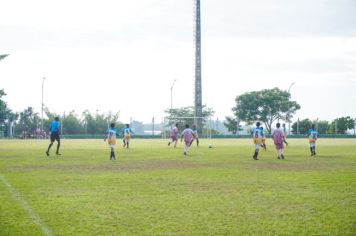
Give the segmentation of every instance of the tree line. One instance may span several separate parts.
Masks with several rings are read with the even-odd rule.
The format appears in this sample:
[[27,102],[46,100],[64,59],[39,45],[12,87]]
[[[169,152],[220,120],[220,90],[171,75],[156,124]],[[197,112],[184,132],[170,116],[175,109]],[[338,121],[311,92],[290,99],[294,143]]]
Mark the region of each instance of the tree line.
[[62,133],[67,134],[88,134],[92,135],[99,134],[103,134],[111,122],[116,123],[117,128],[122,129],[125,125],[119,121],[119,112],[113,113],[114,112],[100,113],[93,113],[87,110],[78,115],[75,111],[70,111],[69,113],[57,114],[52,112],[47,108],[44,109],[46,117],[42,120],[38,112],[35,112],[34,107],[28,107],[20,112],[12,112],[9,108],[4,100],[2,99],[6,94],[3,89],[0,92],[0,130],[7,136],[9,136],[10,126],[13,126],[16,136],[27,135],[34,135],[36,130],[43,127],[43,131],[48,132],[50,123],[56,116],[59,117],[62,125]]
[[[119,121],[119,112],[93,113],[87,110],[78,115],[74,110],[68,113],[58,114],[53,113],[47,108],[44,109],[46,117],[42,120],[38,113],[30,106],[20,112],[12,112],[3,99],[6,94],[2,88],[0,91],[0,132],[8,136],[12,126],[17,135],[30,135],[40,128],[47,131],[51,121],[57,116],[60,118],[62,125],[62,134],[83,134],[94,135],[103,133],[111,122],[115,123],[120,130],[125,125]],[[233,115],[225,118],[224,125],[233,135],[237,134],[242,128],[242,122],[247,125],[251,125],[256,121],[260,121],[265,127],[267,132],[271,133],[273,123],[278,121],[282,123],[289,123],[296,111],[302,107],[295,101],[291,101],[289,92],[277,88],[248,92],[244,93],[236,97],[235,101],[235,105],[232,109]],[[355,126],[355,119],[348,116],[335,119],[331,122],[323,120],[313,121],[309,119],[298,120],[291,125],[293,134],[305,134],[312,124],[315,124],[320,134],[344,134]],[[185,107],[169,109],[165,110],[166,115],[166,127],[169,127],[178,122],[182,128],[186,124],[193,125],[195,121],[194,116],[194,106]],[[212,108],[203,106],[203,131],[208,132],[206,125],[209,118],[213,116],[215,112]],[[219,134],[219,132],[210,127],[209,131],[213,134]],[[133,124],[138,123],[140,128],[144,128],[142,123],[133,121]]]

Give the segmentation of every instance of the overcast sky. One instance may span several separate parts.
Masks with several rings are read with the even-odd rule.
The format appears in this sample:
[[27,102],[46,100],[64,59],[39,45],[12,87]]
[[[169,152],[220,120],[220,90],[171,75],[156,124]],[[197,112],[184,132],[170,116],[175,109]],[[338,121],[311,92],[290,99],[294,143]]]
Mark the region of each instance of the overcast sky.
[[[53,112],[62,113],[74,110],[79,114],[86,109],[95,112],[120,111],[122,122],[128,122],[130,118],[147,122],[154,116],[159,121],[164,115],[164,110],[170,107],[170,90],[173,80],[177,79],[173,89],[173,107],[194,105],[194,95],[193,0],[137,0],[133,1],[113,0],[63,0],[59,1],[37,0],[0,0],[0,54],[11,54],[0,62],[0,87],[7,93],[6,100],[13,111],[20,111],[30,105],[40,112],[42,78],[46,77],[44,88],[44,102]],[[356,0],[250,0],[201,0],[202,36],[202,67],[203,103],[217,111],[215,116],[222,120],[231,113],[235,97],[245,92],[276,87],[287,90],[292,83],[292,99],[297,101],[302,108],[294,118],[328,119],[349,115],[356,118],[356,15]]]

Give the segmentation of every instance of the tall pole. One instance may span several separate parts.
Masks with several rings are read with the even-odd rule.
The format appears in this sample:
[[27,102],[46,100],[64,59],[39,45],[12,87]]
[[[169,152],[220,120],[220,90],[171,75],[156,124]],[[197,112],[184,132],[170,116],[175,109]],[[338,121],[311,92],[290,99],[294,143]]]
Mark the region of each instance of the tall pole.
[[195,28],[194,26],[195,32],[195,118],[195,123],[197,127],[198,134],[202,134],[202,90],[201,69],[201,31],[200,4],[200,0],[195,0]]
[[176,80],[175,78],[171,86],[171,111],[173,107],[172,101],[173,97],[173,88],[176,81]]
[[288,91],[289,94],[290,92],[290,91],[293,85],[295,85],[295,82],[294,82],[290,84]]
[[[292,134],[291,133],[291,124],[290,120],[288,122],[288,135]],[[290,91],[292,87],[295,83],[293,83],[295,82],[291,83],[288,89],[288,92],[291,96]],[[290,118],[288,117],[289,120]]]
[[45,130],[43,128],[43,112],[44,106],[43,99],[44,95],[43,97],[44,91],[44,85],[45,77],[43,77],[42,84],[42,94],[41,109],[41,131]]

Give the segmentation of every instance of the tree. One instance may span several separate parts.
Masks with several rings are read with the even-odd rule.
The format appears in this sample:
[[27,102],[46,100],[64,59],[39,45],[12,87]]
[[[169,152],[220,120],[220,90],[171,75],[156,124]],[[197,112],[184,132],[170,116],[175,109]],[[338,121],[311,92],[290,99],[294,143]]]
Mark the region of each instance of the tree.
[[272,123],[277,120],[281,119],[289,122],[295,112],[300,109],[300,105],[296,102],[290,100],[290,93],[286,91],[281,90],[277,88],[271,89],[266,89],[259,91],[248,92],[236,97],[235,101],[236,105],[232,109],[236,118],[247,123],[247,124],[251,124],[256,121],[262,122],[265,126],[268,132],[271,133]]
[[[313,122],[309,119],[303,119],[305,120],[300,120],[299,123],[299,134],[306,134],[309,129],[310,129]],[[292,125],[292,130],[293,134],[297,134],[298,130],[298,122],[294,122]]]
[[25,110],[19,113],[19,118],[18,123],[16,127],[17,132],[22,133],[28,135],[34,134],[35,129],[39,126],[40,122],[40,118],[38,114],[39,113],[34,112],[34,109],[31,107],[27,107]]
[[236,135],[238,131],[241,131],[242,129],[240,125],[239,126],[239,121],[235,118],[230,117],[226,117],[226,120],[224,121],[224,125],[228,130],[228,131],[233,133],[233,135]]
[[61,119],[62,124],[63,128],[63,134],[79,134],[83,133],[83,128],[81,124],[81,122],[77,115],[76,116],[75,111],[72,111],[67,115],[64,114]]
[[[193,118],[195,114],[194,111],[194,107],[192,106],[189,106],[185,107],[178,108],[168,109],[164,111],[169,115],[165,118],[168,119],[168,126],[170,126],[176,123],[181,123],[182,125],[189,124],[191,128],[194,123],[194,119]],[[212,108],[208,108],[205,106],[203,106],[203,110],[202,115],[203,119],[203,127],[206,123],[206,119],[207,119],[212,116],[215,112]]]
[[[101,114],[97,113],[94,115],[92,114],[87,110],[83,112],[83,125],[85,129],[86,133],[93,134],[91,135],[97,134],[101,134],[105,133],[105,132],[108,127],[110,123],[118,123],[118,121],[119,113],[114,114],[110,112],[106,114]],[[116,125],[119,129],[124,126],[120,123]]]
[[[345,117],[341,117],[336,119],[331,123],[330,128],[330,132],[333,133],[344,134],[350,129],[354,129],[355,121],[354,119],[353,119],[349,116]],[[335,125],[337,129],[336,131],[335,129]]]
[[330,124],[328,121],[318,121],[316,126],[318,130],[319,133],[322,134],[328,134],[328,132]]
[[1,55],[0,56],[0,62],[2,60],[10,54],[3,54]]
[[2,88],[0,91],[0,131],[4,131],[5,127],[4,126],[5,122],[8,118],[10,113],[11,113],[10,109],[7,107],[7,103],[1,99],[3,98],[2,97],[6,96],[6,94]]

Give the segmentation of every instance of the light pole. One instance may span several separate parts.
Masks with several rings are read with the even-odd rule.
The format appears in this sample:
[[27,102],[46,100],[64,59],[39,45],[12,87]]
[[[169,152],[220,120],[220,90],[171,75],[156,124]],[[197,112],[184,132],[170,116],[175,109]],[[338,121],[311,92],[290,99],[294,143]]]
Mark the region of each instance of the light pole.
[[289,94],[290,92],[290,91],[293,85],[295,85],[295,82],[294,82],[290,84],[288,91]]
[[41,110],[41,131],[43,131],[43,107],[44,109],[43,97],[44,85],[45,77],[43,77],[42,84],[42,95]]
[[[291,126],[290,119],[288,122],[288,135],[292,134],[291,133]],[[289,95],[290,93],[290,91],[292,87],[295,83],[296,82],[292,82],[289,87],[288,90]],[[289,114],[287,115],[289,116]],[[289,119],[289,117],[287,118]]]
[[173,90],[174,85],[176,81],[176,80],[175,78],[171,86],[171,110],[173,108],[172,104]]

